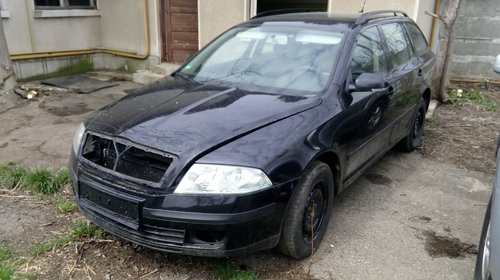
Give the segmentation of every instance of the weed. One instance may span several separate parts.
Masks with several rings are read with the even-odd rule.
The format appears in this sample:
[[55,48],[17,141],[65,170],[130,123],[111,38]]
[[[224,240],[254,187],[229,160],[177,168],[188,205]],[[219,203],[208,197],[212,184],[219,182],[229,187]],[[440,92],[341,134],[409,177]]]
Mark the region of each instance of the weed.
[[4,164],[0,165],[0,183],[5,186],[9,188],[14,188],[22,184],[24,178],[26,174],[26,170],[24,168],[17,166],[16,165],[12,163],[7,163],[9,164]]
[[3,243],[0,243],[0,262],[2,262],[6,260],[10,257],[11,253],[11,252],[8,246]]
[[497,110],[498,106],[496,102],[494,101],[489,101],[488,103],[487,101],[486,107],[487,111],[493,112]]
[[227,262],[223,262],[225,263],[218,264],[216,267],[216,273],[219,278],[225,280],[258,280],[259,278],[255,272],[247,270],[242,269],[234,266]]
[[453,89],[448,89],[447,93],[448,95],[448,102],[453,105],[461,106],[468,103],[476,104],[480,105],[484,105],[487,111],[496,111],[497,107],[496,101],[488,100],[481,91],[475,90],[465,92],[461,90]]
[[64,213],[68,213],[70,214],[76,212],[76,211],[78,208],[76,204],[72,201],[57,201],[56,204],[59,210],[63,212]]
[[0,184],[4,185],[9,188],[21,187],[39,194],[45,195],[48,194],[52,194],[58,191],[63,187],[70,182],[68,172],[65,168],[55,172],[47,168],[42,168],[42,167],[29,170],[11,163],[0,165]]
[[73,241],[75,241],[86,238],[98,237],[103,234],[102,230],[97,227],[89,222],[81,220],[75,222],[67,233],[43,243],[39,244],[32,248],[31,252],[34,256],[42,254],[49,252],[66,245]]
[[11,266],[6,264],[0,263],[0,280],[9,280],[13,278],[13,270]]
[[429,118],[427,119],[426,120],[426,124],[431,128],[436,128],[438,124],[437,125],[437,121],[433,118]]

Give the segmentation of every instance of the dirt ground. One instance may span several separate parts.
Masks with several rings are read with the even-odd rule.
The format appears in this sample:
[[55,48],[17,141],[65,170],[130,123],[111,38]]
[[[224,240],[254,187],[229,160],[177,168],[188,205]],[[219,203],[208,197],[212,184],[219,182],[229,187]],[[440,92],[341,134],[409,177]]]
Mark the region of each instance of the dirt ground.
[[[315,256],[305,261],[294,261],[271,250],[229,259],[198,258],[162,253],[140,247],[110,235],[69,244],[63,248],[35,257],[29,256],[29,249],[42,241],[51,239],[67,230],[73,220],[82,218],[79,213],[69,215],[60,213],[52,203],[18,191],[0,190],[0,242],[5,242],[14,249],[15,257],[28,256],[28,262],[21,267],[21,272],[34,272],[38,279],[218,279],[216,269],[227,262],[243,270],[254,271],[263,279],[471,279],[482,218],[491,189],[494,159],[493,155],[495,139],[500,131],[500,107],[491,112],[476,104],[438,106],[426,129],[424,146],[417,152],[406,154],[392,151],[335,200],[334,213],[326,236]],[[120,86],[103,90],[87,95],[78,95],[66,92],[51,93],[34,101],[24,101],[14,107],[0,109],[2,120],[0,124],[0,163],[11,161],[30,167],[42,165],[58,167],[66,164],[73,134],[80,121],[92,111],[126,94],[122,91],[138,85],[121,81]],[[481,89],[487,97],[500,103],[500,96],[493,90]]]
[[437,108],[431,120],[427,124],[425,133],[424,144],[421,151],[425,157],[444,162],[452,162],[460,167],[490,174],[494,171],[496,142],[499,136],[500,130],[500,87],[493,87],[482,84],[474,85],[463,85],[452,85],[456,89],[461,89],[465,92],[474,90],[482,92],[485,97],[485,102],[497,104],[496,107],[489,108],[483,104],[479,104],[465,100],[463,105],[454,104],[448,104],[440,106]]

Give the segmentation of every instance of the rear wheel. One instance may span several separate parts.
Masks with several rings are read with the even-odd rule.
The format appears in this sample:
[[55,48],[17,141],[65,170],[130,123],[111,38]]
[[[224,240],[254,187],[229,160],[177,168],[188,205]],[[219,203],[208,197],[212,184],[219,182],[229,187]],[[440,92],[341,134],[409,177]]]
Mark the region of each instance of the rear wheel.
[[312,255],[317,248],[325,233],[332,210],[334,186],[333,181],[333,176],[328,165],[321,162],[314,162],[305,172],[295,188],[290,199],[289,206],[282,229],[281,237],[278,246],[282,253],[297,259],[302,259]]
[[425,100],[421,97],[417,110],[413,119],[412,128],[409,134],[399,143],[399,147],[403,150],[409,152],[420,146],[422,143],[422,139],[424,128],[426,108],[426,104]]

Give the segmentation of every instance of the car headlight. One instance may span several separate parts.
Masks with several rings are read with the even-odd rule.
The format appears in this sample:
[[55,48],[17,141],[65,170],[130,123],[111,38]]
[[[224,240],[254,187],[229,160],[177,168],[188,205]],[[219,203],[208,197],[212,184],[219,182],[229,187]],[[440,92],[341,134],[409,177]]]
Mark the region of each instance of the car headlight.
[[265,173],[258,169],[246,167],[209,164],[194,164],[184,176],[174,192],[178,194],[242,194],[264,189],[273,185]]
[[77,155],[85,132],[85,127],[83,123],[81,123],[75,133],[73,140],[73,150],[75,154],[76,155]]

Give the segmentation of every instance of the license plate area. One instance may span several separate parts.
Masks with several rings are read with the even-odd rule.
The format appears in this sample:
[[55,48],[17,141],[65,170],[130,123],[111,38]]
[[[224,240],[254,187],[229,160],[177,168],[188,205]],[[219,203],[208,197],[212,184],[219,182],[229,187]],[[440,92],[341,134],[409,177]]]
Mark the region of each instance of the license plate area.
[[81,182],[79,185],[79,192],[78,192],[80,201],[85,203],[85,204],[94,206],[94,210],[100,214],[126,225],[135,228],[138,226],[141,216],[142,199],[137,198],[111,191],[108,192],[100,189],[95,188],[85,183]]

